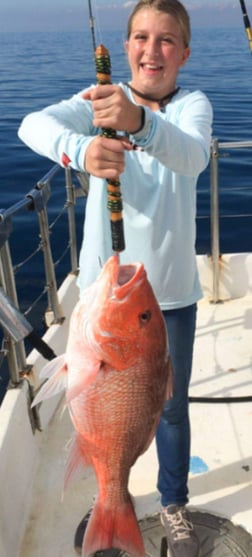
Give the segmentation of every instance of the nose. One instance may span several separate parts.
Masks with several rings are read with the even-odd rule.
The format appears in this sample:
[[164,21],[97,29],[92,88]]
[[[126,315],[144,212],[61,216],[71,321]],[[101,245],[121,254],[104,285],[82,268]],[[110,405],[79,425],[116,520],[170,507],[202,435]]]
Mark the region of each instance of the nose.
[[151,38],[147,41],[146,45],[146,49],[145,51],[148,56],[154,58],[159,56],[159,46],[158,41],[157,41],[153,38],[152,40]]

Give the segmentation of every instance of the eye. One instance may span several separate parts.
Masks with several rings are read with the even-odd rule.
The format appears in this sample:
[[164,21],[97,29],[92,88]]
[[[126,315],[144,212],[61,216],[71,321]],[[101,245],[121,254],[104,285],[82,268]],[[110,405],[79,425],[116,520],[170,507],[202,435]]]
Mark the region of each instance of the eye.
[[174,44],[174,40],[172,38],[168,37],[165,37],[161,39],[161,42],[169,44]]
[[142,33],[138,32],[140,33],[138,33],[134,35],[134,39],[139,41],[144,40],[146,40],[146,34]]
[[149,310],[147,310],[145,311],[140,314],[139,315],[139,319],[140,325],[143,325],[150,321],[151,317],[151,311]]

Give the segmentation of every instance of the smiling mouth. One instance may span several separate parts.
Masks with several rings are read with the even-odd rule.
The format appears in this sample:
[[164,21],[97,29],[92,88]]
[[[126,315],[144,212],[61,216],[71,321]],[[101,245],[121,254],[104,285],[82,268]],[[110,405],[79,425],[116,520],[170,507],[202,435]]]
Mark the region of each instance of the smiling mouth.
[[149,71],[158,71],[162,70],[162,66],[161,65],[146,63],[141,63],[140,66],[143,69]]

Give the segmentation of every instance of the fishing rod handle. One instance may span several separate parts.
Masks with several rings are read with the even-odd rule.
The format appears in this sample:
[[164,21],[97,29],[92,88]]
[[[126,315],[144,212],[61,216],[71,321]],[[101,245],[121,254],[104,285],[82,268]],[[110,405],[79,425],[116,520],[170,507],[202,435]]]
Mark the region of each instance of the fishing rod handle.
[[[112,248],[116,253],[124,250],[125,248],[124,232],[122,210],[123,212],[123,205],[119,177],[115,180],[107,180],[107,191],[108,195],[107,202],[107,206],[110,213],[110,218],[112,242]],[[99,84],[111,84],[111,66],[109,52],[103,45],[99,45],[95,51],[96,77]],[[102,128],[102,136],[114,139],[116,138],[116,131],[110,128]]]

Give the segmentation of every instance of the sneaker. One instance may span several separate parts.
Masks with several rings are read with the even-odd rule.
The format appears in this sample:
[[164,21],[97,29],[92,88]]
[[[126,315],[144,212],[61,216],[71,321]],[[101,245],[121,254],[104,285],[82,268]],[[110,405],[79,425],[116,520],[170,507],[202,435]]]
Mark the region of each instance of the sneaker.
[[162,509],[161,514],[161,522],[165,529],[166,533],[168,548],[168,557],[200,557],[200,545],[189,513],[185,506],[179,506],[174,504]]

